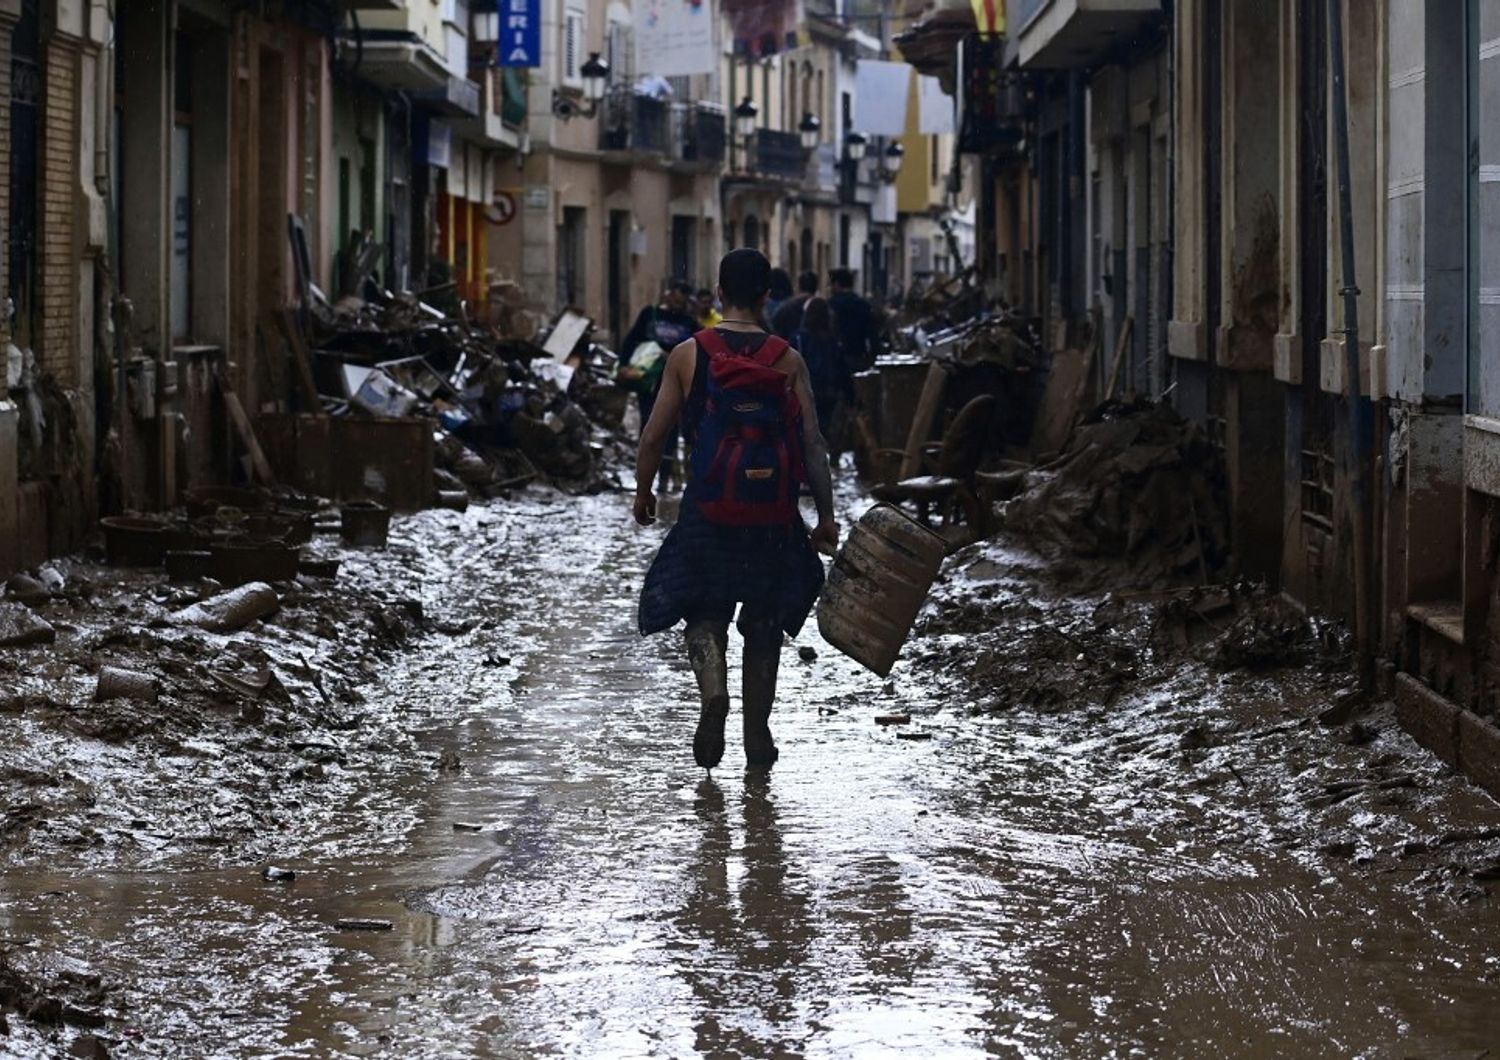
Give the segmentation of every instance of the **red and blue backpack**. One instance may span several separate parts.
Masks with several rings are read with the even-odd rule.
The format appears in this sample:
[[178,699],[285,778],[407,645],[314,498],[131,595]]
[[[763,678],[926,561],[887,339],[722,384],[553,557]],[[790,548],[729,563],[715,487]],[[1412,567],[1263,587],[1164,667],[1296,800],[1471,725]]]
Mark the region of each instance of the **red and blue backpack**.
[[783,339],[769,335],[755,349],[736,354],[714,329],[704,329],[693,337],[707,356],[706,400],[691,459],[689,489],[705,519],[716,524],[747,527],[788,524],[798,519],[798,498],[805,471],[801,432],[801,408],[790,375],[772,368],[789,347]]

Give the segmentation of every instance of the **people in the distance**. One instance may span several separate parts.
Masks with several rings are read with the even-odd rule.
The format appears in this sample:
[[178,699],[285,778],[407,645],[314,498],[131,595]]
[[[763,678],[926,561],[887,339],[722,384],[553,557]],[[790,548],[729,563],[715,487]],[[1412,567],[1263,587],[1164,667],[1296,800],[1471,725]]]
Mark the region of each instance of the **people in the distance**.
[[[616,382],[634,391],[638,397],[642,431],[650,419],[666,366],[668,353],[695,332],[699,326],[693,303],[693,288],[684,282],[674,282],[666,287],[657,303],[642,309],[621,345],[621,363],[616,375]],[[663,458],[660,465],[661,487],[665,491],[676,470],[677,433],[673,431],[663,441]]]
[[852,375],[844,358],[830,303],[825,298],[813,297],[806,302],[801,325],[793,342],[807,365],[816,405],[819,423],[832,451],[837,455],[838,445],[832,437],[841,404],[853,405],[855,394]]
[[808,300],[817,294],[819,287],[819,281],[816,273],[808,271],[800,274],[798,281],[798,294],[784,302],[777,310],[771,319],[771,329],[777,335],[789,341],[793,340],[801,325],[804,308]]
[[873,366],[878,350],[878,339],[874,309],[869,301],[854,291],[854,274],[847,268],[835,268],[830,273],[832,293],[829,300],[835,319],[845,363],[852,372],[863,371]]
[[713,291],[707,288],[700,288],[695,294],[695,306],[699,328],[715,327],[723,318],[716,307],[716,299]]

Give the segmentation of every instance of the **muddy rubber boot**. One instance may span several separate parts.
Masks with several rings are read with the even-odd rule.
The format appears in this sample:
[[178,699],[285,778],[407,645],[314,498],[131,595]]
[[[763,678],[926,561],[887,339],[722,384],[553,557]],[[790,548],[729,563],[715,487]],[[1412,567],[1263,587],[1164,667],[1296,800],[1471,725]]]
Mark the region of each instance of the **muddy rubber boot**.
[[755,628],[745,631],[743,686],[743,731],[747,768],[768,771],[780,757],[768,724],[774,701],[782,640],[781,628],[776,627]]
[[724,731],[729,707],[726,658],[727,642],[727,624],[710,621],[697,621],[688,623],[685,634],[690,662],[698,683],[701,704],[700,715],[693,743],[695,762],[709,771],[721,762],[725,747]]

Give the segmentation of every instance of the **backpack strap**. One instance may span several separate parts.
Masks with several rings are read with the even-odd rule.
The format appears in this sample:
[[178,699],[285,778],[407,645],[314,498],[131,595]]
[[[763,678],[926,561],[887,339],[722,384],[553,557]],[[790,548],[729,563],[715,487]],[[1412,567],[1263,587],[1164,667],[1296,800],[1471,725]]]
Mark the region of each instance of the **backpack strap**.
[[785,339],[775,335],[770,335],[750,356],[756,363],[768,368],[773,366],[791,346]]
[[727,344],[714,328],[705,328],[695,333],[692,337],[699,347],[711,356],[721,356],[730,352]]

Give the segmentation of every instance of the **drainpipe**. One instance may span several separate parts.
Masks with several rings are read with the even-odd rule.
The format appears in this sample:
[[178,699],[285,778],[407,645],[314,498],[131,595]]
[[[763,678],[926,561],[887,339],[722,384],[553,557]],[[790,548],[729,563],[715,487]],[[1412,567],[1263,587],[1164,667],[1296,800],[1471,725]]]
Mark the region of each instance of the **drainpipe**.
[[[114,325],[118,285],[114,277],[117,272],[115,230],[117,205],[112,199],[111,164],[111,146],[113,126],[114,53],[117,21],[113,2],[103,6],[108,38],[99,48],[96,63],[94,176],[96,189],[103,206],[105,229],[102,248],[95,262],[95,364],[112,367],[112,386],[100,387],[104,398],[103,418],[96,425],[95,451],[97,467],[101,466],[107,432],[125,403],[125,374]],[[113,498],[117,504],[123,499],[126,461],[125,430],[115,429],[120,455],[120,496]]]
[[[1175,205],[1177,146],[1177,94],[1176,89],[1178,36],[1175,6],[1169,2],[1166,6],[1168,22],[1167,73],[1167,95],[1168,127],[1166,167],[1166,235],[1164,250],[1165,309],[1169,319],[1175,318]],[[1163,364],[1153,383],[1157,384],[1157,391],[1151,396],[1158,401],[1164,400],[1172,384],[1168,376],[1172,373],[1174,359],[1166,355],[1165,348],[1153,352],[1153,356],[1161,356]]]
[[1354,535],[1356,645],[1359,678],[1366,689],[1372,687],[1375,625],[1373,613],[1372,556],[1369,468],[1372,434],[1371,402],[1361,397],[1357,283],[1350,174],[1349,130],[1341,0],[1328,0],[1330,59],[1335,145],[1339,173],[1338,180],[1342,284],[1340,291],[1344,306],[1345,366],[1344,397],[1348,413],[1350,434],[1345,466],[1350,485]]
[[[107,197],[110,190],[110,132],[112,127],[114,74],[113,69],[114,43],[107,43],[100,47],[96,65],[95,166],[95,184],[102,197]],[[115,37],[115,15],[113,3],[105,3],[103,8],[110,41]]]

